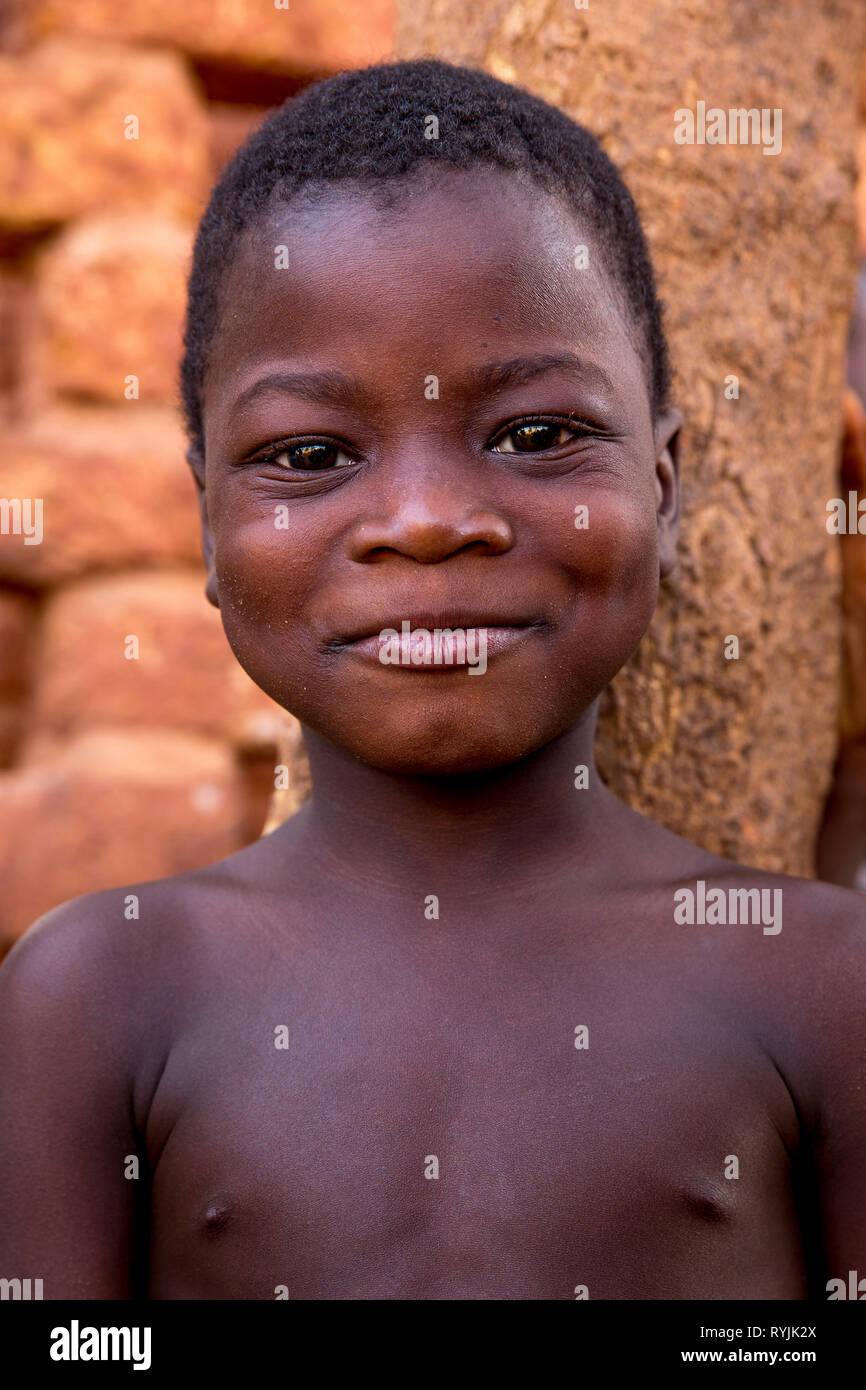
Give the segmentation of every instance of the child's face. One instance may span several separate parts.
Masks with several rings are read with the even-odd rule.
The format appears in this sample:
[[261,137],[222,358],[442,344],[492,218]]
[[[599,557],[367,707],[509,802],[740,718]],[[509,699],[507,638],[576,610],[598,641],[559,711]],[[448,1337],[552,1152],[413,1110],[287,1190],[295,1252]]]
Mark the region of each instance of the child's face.
[[[369,764],[396,772],[431,774],[488,769],[530,754],[582,718],[636,647],[651,618],[661,573],[672,565],[677,483],[670,448],[679,420],[673,411],[653,431],[644,372],[594,243],[558,200],[497,171],[445,172],[392,211],[380,211],[368,196],[337,186],[298,200],[255,229],[229,272],[205,388],[206,546],[214,545],[209,589],[237,658],[260,687],[309,726]],[[476,666],[381,664],[379,632],[418,628],[487,629],[486,671],[475,642]],[[575,268],[575,248],[587,245],[589,268]]]

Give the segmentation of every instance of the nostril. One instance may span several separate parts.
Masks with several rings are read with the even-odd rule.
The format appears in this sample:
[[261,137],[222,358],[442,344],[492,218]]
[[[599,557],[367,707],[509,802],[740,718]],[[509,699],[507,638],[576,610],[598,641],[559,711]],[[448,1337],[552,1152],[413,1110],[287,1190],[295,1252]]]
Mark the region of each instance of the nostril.
[[350,542],[352,558],[361,561],[377,560],[388,554],[398,554],[422,564],[436,563],[468,550],[488,554],[503,553],[513,546],[513,531],[506,518],[494,511],[481,511],[445,519],[440,514],[403,511],[380,522],[368,520],[359,523]]

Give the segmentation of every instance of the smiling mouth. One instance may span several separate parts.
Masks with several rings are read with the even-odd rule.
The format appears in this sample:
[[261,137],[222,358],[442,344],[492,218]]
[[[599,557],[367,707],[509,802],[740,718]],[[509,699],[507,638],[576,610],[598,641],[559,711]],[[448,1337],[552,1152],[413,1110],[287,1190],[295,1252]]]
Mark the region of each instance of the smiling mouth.
[[382,666],[394,667],[399,670],[423,673],[446,672],[468,668],[471,673],[484,674],[489,658],[505,654],[519,646],[543,625],[537,622],[450,623],[412,626],[406,619],[398,626],[385,626],[378,631],[340,642],[339,648]]

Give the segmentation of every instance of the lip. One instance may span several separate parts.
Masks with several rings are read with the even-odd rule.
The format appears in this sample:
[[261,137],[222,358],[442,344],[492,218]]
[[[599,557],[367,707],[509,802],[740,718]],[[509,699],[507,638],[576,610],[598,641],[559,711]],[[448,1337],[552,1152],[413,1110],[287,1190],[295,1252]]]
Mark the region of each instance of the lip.
[[385,629],[402,633],[403,622],[409,622],[411,631],[422,629],[432,632],[436,630],[479,630],[540,628],[544,624],[536,615],[494,613],[491,609],[465,610],[452,609],[422,610],[409,604],[396,617],[392,614],[383,618],[356,619],[327,643],[334,648],[355,645],[369,638],[377,638]]
[[462,631],[465,635],[462,653],[459,645],[442,644],[436,652],[430,643],[420,649],[413,644],[408,648],[400,646],[400,661],[382,663],[383,640],[380,633],[387,630],[397,633],[399,642],[403,623],[384,624],[371,633],[339,643],[341,649],[386,668],[419,673],[445,673],[475,667],[516,648],[540,628],[541,623],[508,621],[486,622],[452,622],[412,622],[409,637],[421,630],[433,634],[438,630]]

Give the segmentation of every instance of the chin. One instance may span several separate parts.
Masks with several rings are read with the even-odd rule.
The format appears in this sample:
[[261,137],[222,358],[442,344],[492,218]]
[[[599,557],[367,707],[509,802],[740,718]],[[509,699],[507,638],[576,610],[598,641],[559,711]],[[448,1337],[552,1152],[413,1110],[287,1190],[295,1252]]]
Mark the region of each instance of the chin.
[[491,771],[515,763],[537,751],[561,731],[553,728],[548,735],[536,726],[486,728],[477,719],[473,721],[465,717],[452,723],[441,720],[430,723],[405,721],[389,728],[387,720],[372,720],[367,729],[324,728],[319,724],[317,732],[361,762],[380,771],[397,776],[432,777],[456,777]]
[[361,761],[379,771],[396,776],[419,777],[447,777],[454,778],[492,771],[517,761],[526,754],[516,754],[484,746],[457,752],[446,752],[442,750],[430,750],[425,754],[409,750],[402,754],[398,753],[385,754],[381,748],[349,750]]

